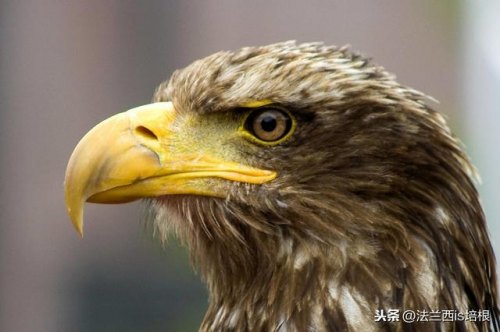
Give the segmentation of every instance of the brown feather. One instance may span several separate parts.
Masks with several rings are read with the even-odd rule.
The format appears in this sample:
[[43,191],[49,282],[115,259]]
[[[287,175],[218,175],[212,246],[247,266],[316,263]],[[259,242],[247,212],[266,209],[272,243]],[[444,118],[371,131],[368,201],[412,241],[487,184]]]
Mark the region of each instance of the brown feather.
[[[178,113],[189,112],[208,119],[211,113],[235,111],[248,101],[267,100],[292,112],[298,121],[297,130],[289,140],[273,147],[256,146],[249,143],[239,146],[242,161],[254,166],[278,171],[278,178],[262,186],[233,183],[227,199],[190,196],[164,197],[150,201],[157,230],[163,240],[172,229],[188,248],[210,291],[210,305],[201,328],[205,331],[450,331],[499,330],[499,315],[494,257],[474,181],[475,171],[441,115],[426,105],[426,97],[415,90],[402,86],[382,68],[343,48],[325,46],[320,43],[301,44],[287,43],[217,53],[174,73],[169,82],[159,85],[154,101],[172,101]],[[430,323],[374,322],[375,309],[423,310],[490,310],[492,322],[470,322]]]

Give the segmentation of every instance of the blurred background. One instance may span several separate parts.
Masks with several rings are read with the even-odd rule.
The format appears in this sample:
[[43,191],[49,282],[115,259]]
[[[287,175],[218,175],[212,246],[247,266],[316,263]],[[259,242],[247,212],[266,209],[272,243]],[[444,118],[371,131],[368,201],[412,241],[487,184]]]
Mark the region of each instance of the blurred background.
[[92,126],[113,114],[149,102],[155,87],[176,69],[212,52],[293,39],[300,41],[323,41],[328,44],[350,45],[397,75],[399,81],[435,97],[441,104],[432,105],[446,114],[455,133],[460,136],[482,176],[481,192],[496,253],[500,255],[500,205],[498,200],[500,153],[500,1],[370,1],[247,1],[243,0],[199,1],[109,1],[0,0],[0,332],[54,331],[197,331],[207,305],[205,288],[191,269],[187,253],[173,241],[163,250],[145,229],[140,202],[117,206],[87,205],[85,239],[80,240],[66,215],[63,193],[63,182],[66,163],[76,143]]

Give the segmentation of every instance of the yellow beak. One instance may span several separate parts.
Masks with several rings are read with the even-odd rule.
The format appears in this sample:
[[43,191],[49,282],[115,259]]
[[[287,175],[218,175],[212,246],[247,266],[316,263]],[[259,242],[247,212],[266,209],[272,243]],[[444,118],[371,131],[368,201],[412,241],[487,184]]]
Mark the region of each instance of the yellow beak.
[[179,154],[174,147],[180,141],[175,139],[176,130],[173,126],[176,114],[171,102],[163,102],[138,107],[111,117],[91,129],[80,141],[73,152],[68,163],[65,180],[65,196],[68,213],[77,231],[83,236],[83,206],[86,201],[97,203],[123,203],[146,197],[151,197],[175,194],[191,194],[224,197],[224,191],[215,189],[211,186],[200,185],[200,179],[216,178],[256,184],[261,184],[276,178],[276,172],[258,169],[233,162],[222,160],[196,151],[195,145],[190,147],[191,154]]

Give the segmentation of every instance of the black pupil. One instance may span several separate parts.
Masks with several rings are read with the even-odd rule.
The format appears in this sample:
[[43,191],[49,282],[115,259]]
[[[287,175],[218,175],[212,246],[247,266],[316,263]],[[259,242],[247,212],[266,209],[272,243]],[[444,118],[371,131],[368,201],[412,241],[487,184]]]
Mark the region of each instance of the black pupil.
[[269,115],[266,116],[265,115],[261,121],[261,127],[264,131],[268,132],[272,132],[276,127],[277,125],[276,117]]

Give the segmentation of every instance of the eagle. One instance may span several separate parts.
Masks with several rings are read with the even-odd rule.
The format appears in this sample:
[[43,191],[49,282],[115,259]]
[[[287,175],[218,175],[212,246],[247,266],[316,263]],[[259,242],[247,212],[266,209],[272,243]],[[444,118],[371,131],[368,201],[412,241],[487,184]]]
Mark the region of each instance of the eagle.
[[451,132],[443,116],[428,105],[429,97],[396,81],[395,76],[349,48],[291,41],[215,53],[173,73],[169,80],[158,85],[152,103],[112,116],[89,131],[79,142],[69,160],[65,178],[65,196],[68,213],[76,229],[83,235],[83,207],[85,203],[122,203],[144,198],[155,235],[163,241],[173,232],[188,249],[194,265],[209,289],[209,304],[200,331],[498,331],[500,324],[495,260],[475,182],[478,175],[458,140]]

